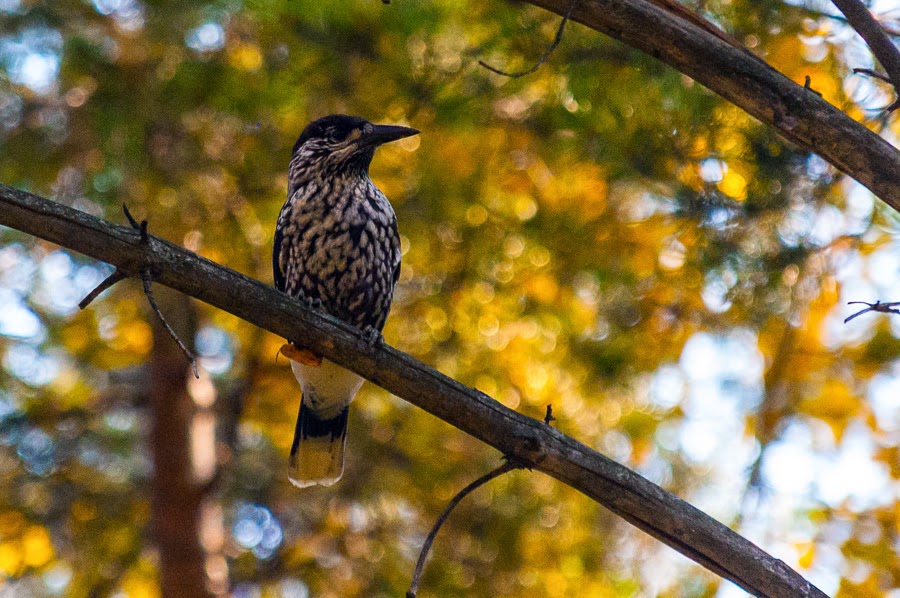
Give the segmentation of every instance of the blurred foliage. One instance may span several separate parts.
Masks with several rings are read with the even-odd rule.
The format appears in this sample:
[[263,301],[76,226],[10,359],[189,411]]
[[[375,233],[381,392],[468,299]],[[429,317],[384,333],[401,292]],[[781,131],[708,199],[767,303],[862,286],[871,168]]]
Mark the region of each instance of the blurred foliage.
[[[534,418],[552,403],[559,427],[725,521],[837,596],[882,596],[899,584],[900,321],[872,314],[844,325],[846,299],[895,299],[898,274],[897,219],[860,187],[675,71],[579,25],[568,26],[562,45],[534,75],[514,80],[490,74],[476,60],[511,70],[529,67],[552,38],[559,18],[524,4],[453,1],[178,0],[0,0],[0,180],[120,223],[123,202],[158,235],[269,283],[272,230],[285,193],[289,149],[307,121],[337,111],[414,125],[424,133],[380,150],[371,173],[396,207],[406,253],[386,341]],[[75,305],[110,269],[12,230],[0,231],[0,595],[157,596],[156,557],[149,528],[146,359],[153,343],[145,301],[135,283],[121,283],[82,313]],[[338,486],[301,492],[287,484],[286,463],[300,390],[276,352],[282,340],[202,305],[198,350],[215,386],[223,478],[203,515],[211,563],[225,563],[233,596],[398,596],[406,589],[420,545],[434,518],[457,490],[498,462],[499,454],[369,384],[351,411],[348,470]],[[574,491],[536,473],[515,471],[463,502],[439,537],[422,585],[421,596],[740,596],[740,592],[633,529]],[[872,62],[853,32],[818,4],[710,0],[702,12],[801,85],[805,81],[850,115],[895,136],[873,109],[889,103],[888,90],[849,71]]]

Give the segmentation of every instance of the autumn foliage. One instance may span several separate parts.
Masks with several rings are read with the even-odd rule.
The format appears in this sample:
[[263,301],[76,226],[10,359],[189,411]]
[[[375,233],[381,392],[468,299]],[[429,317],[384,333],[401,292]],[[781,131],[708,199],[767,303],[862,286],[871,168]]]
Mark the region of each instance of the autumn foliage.
[[[562,44],[536,73],[516,80],[488,73],[477,60],[513,70],[530,66],[557,30],[558,18],[536,8],[502,3],[273,0],[157,3],[134,0],[60,0],[47,4],[0,0],[0,181],[119,222],[123,202],[158,235],[260,280],[271,281],[270,255],[275,218],[284,199],[289,151],[302,127],[314,117],[341,112],[416,126],[423,134],[380,149],[371,173],[397,209],[405,261],[385,340],[454,378],[538,419],[552,403],[556,426],[734,527],[834,596],[881,596],[900,584],[897,537],[899,320],[873,314],[844,324],[847,300],[897,299],[897,216],[859,186],[684,76],[595,32],[571,24]],[[287,483],[286,466],[300,392],[278,350],[283,340],[206,306],[170,300],[165,311],[189,330],[204,373],[198,381],[176,368],[187,435],[181,457],[198,495],[187,501],[198,527],[193,548],[207,592],[240,596],[398,596],[406,589],[424,534],[454,492],[499,462],[498,453],[370,384],[356,400],[345,477],[337,487],[300,492]],[[124,282],[80,312],[76,303],[111,271],[103,265],[4,227],[0,232],[0,572],[15,595],[148,597],[160,593],[160,495],[151,457],[162,440],[152,427],[162,339],[139,284]],[[707,596],[739,593],[570,489],[542,475],[514,471],[463,502],[438,539],[420,596]],[[705,3],[705,14],[786,75],[891,139],[894,121],[872,110],[890,102],[889,88],[849,72],[869,55],[842,21],[793,3],[734,1]]]

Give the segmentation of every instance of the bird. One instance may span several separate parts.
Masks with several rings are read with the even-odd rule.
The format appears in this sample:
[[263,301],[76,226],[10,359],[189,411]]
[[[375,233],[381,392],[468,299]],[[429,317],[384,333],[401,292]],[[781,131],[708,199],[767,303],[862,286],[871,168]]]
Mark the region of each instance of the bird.
[[[317,119],[306,126],[293,147],[288,174],[288,194],[276,223],[273,252],[275,288],[360,330],[368,343],[380,342],[401,268],[401,249],[397,220],[390,202],[369,177],[369,167],[378,146],[420,133],[417,129],[396,125],[374,124],[361,117],[338,114]],[[296,339],[289,339],[281,352],[287,356],[302,393],[289,460],[289,479],[296,487],[331,486],[342,478],[349,406],[363,383],[362,377],[302,348]]]

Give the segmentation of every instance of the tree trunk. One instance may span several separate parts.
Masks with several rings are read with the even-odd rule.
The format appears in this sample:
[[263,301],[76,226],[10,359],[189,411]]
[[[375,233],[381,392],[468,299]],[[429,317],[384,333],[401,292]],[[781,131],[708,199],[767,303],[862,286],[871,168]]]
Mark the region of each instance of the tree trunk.
[[[150,442],[154,466],[152,486],[152,524],[158,549],[161,595],[167,598],[190,598],[211,596],[205,571],[206,554],[200,542],[200,528],[203,493],[194,480],[191,452],[191,426],[195,406],[188,389],[188,377],[193,375],[184,354],[154,314],[149,314],[153,324],[154,343],[150,363],[150,390],[152,421]],[[190,299],[179,293],[155,284],[153,292],[163,314],[182,341],[191,345],[196,331],[196,313]]]

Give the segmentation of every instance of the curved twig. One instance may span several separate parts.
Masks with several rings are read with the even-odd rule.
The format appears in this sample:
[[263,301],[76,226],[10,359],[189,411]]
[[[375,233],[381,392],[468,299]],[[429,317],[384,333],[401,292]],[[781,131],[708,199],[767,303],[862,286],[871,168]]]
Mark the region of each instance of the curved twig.
[[179,337],[164,316],[161,310],[156,302],[152,292],[152,276],[149,268],[145,268],[141,274],[144,292],[152,309],[170,336],[177,344],[182,352],[191,364],[194,376],[198,379],[200,378],[196,361],[196,358]]
[[427,557],[438,532],[453,510],[468,494],[499,476],[514,469],[523,468],[512,458],[507,457],[505,462],[493,470],[475,480],[460,491],[453,497],[436,521],[422,546],[409,589],[406,594],[406,598],[415,598],[421,574]]
[[82,311],[103,292],[127,277],[127,275],[119,269],[117,268],[95,288],[79,302],[78,306]]
[[533,73],[538,70],[561,43],[565,27],[578,3],[580,0],[571,0],[569,7],[562,19],[553,41],[544,53],[532,67],[526,70],[518,72],[507,72],[492,66],[481,60],[477,61],[479,65],[496,74],[512,78],[519,78]]

